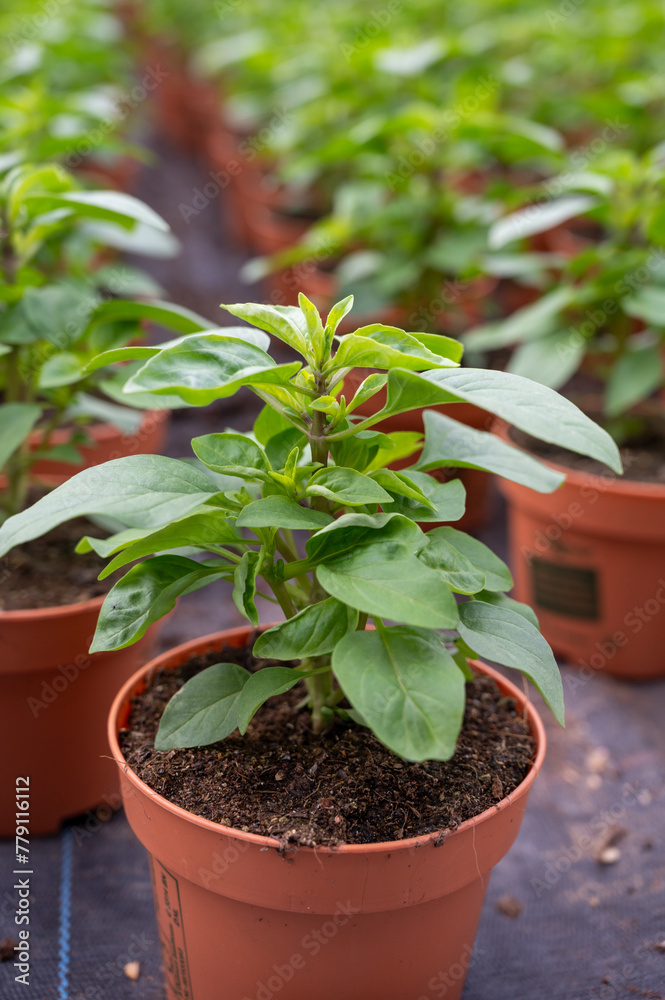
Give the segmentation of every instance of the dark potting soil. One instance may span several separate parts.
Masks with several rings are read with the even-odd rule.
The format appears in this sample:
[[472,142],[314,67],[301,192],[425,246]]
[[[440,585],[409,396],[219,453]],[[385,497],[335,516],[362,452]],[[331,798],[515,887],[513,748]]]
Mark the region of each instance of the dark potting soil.
[[16,547],[0,560],[0,611],[8,611],[58,606],[85,601],[107,593],[122,573],[117,573],[102,581],[95,579],[107,562],[94,552],[77,555],[74,550],[80,539],[85,535],[104,537],[107,533],[85,518],[78,518],[57,527],[40,538]]
[[156,752],[154,738],[167,701],[190,677],[216,662],[233,661],[253,671],[273,662],[252,659],[251,646],[193,657],[179,668],[158,670],[145,692],[133,699],[129,727],[120,732],[120,746],[130,766],[146,784],[170,801],[199,816],[247,832],[275,837],[285,845],[314,846],[384,842],[450,830],[500,801],[526,778],[535,749],[527,724],[511,698],[503,696],[493,679],[482,676],[467,684],[467,704],[463,728],[454,757],[446,762],[408,763],[399,759],[364,728],[339,720],[318,737],[309,729],[307,712],[294,711],[305,691],[299,684],[285,695],[272,698],[257,712],[244,738],[237,734],[207,747]]
[[[652,430],[640,438],[630,442],[620,448],[620,452],[624,470],[623,476],[616,478],[636,482],[665,483],[665,435]],[[541,458],[576,471],[604,476],[615,476],[605,465],[595,460],[560,447],[538,440],[521,431],[511,428],[510,435],[515,443]]]

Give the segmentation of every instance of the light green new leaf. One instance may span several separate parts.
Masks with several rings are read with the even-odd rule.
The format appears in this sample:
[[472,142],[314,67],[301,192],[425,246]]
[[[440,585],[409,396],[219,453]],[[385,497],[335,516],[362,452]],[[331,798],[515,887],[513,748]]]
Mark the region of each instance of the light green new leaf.
[[85,553],[94,551],[105,559],[122,550],[133,543],[151,534],[152,528],[147,528],[126,529],[115,533],[106,538],[99,538],[92,536],[83,536],[75,548],[76,553]]
[[227,305],[222,303],[221,307],[237,317],[280,339],[302,355],[306,355],[307,345],[307,325],[305,317],[300,308],[292,306],[278,306],[256,303]]
[[119,649],[132,644],[142,637],[152,623],[157,621],[174,608],[178,597],[216,579],[228,575],[228,571],[211,568],[181,556],[163,555],[150,559],[131,568],[128,572],[111,590],[104,600],[90,652]]
[[384,502],[390,502],[392,498],[381,486],[372,479],[353,469],[342,467],[329,467],[315,473],[309,480],[305,494],[307,496],[317,495],[347,505],[380,504]]
[[278,528],[310,530],[316,531],[333,521],[332,516],[323,512],[305,507],[285,496],[272,496],[259,499],[247,505],[239,515],[236,523],[238,527],[261,528]]
[[560,671],[549,645],[536,627],[521,614],[510,608],[473,600],[460,605],[458,631],[463,640],[480,656],[521,671],[534,683],[560,724],[564,726],[564,712],[563,689]]
[[[485,589],[489,591],[505,591],[511,589],[514,581],[507,565],[486,545],[471,535],[449,526],[443,526],[427,533],[428,545],[436,545],[441,541],[455,548],[460,555],[465,558],[478,570],[484,574],[485,580]],[[425,557],[428,549],[424,549],[420,554],[421,558]]]
[[16,545],[40,536],[63,522],[79,516],[96,514],[110,516],[131,527],[156,527],[187,514],[219,492],[205,475],[188,463],[162,456],[148,455],[134,455],[114,460],[82,471],[39,500],[30,508],[8,519],[0,528],[0,557]]
[[334,557],[319,565],[316,571],[319,582],[331,596],[369,614],[417,626],[441,628],[455,628],[458,620],[457,607],[450,588],[436,571],[428,568],[414,555],[407,553],[401,545],[385,541],[378,544],[367,544]]
[[204,465],[217,473],[239,477],[245,479],[268,479],[267,474],[270,470],[270,465],[263,449],[250,438],[244,435],[232,433],[213,433],[192,439],[191,446],[195,454]]
[[417,469],[430,470],[448,466],[479,469],[491,472],[540,492],[549,493],[562,484],[564,477],[524,451],[508,444],[493,434],[470,427],[433,410],[425,411],[424,420],[426,433],[425,445],[417,463]]
[[[608,416],[615,417],[624,413],[634,405],[649,396],[664,383],[662,353],[662,345],[650,345],[628,351],[621,356],[613,367],[606,387],[605,404],[605,411]],[[665,315],[662,322],[665,324]]]
[[354,295],[348,295],[333,306],[328,315],[326,321],[326,326],[330,333],[334,334],[339,324],[352,309],[354,301]]
[[350,413],[369,399],[382,389],[387,384],[387,375],[382,373],[372,373],[361,383],[353,397],[347,401],[347,413]]
[[237,708],[241,692],[251,676],[248,671],[234,663],[219,663],[211,666],[192,677],[169,701],[162,716],[155,742],[155,750],[164,751],[176,748],[203,746],[225,739],[237,728]]
[[254,654],[261,657],[288,660],[323,655],[331,652],[339,641],[350,631],[355,630],[358,620],[358,612],[333,597],[310,606],[293,617],[262,633],[254,644]]
[[244,735],[254,714],[270,697],[285,693],[302,680],[304,675],[292,668],[280,667],[265,667],[252,674],[244,685],[236,707],[238,728],[240,733]]
[[41,416],[42,410],[38,404],[13,402],[0,405],[0,469],[27,437]]
[[245,617],[256,627],[259,623],[259,618],[254,599],[256,592],[256,579],[263,557],[263,551],[248,550],[243,555],[241,561],[236,567],[234,575],[234,587],[232,597],[235,605],[239,612]]
[[103,579],[117,569],[140,558],[167,550],[186,547],[192,547],[205,549],[213,546],[244,545],[244,540],[234,530],[227,520],[223,511],[215,508],[204,511],[197,512],[174,522],[135,541],[129,540],[127,545],[104,569],[98,579]]
[[333,652],[333,670],[350,702],[379,740],[401,757],[410,761],[447,760],[453,755],[463,718],[465,701],[465,681],[462,673],[434,630],[398,626],[379,631],[354,632],[342,639]]
[[164,348],[148,360],[136,375],[127,382],[125,392],[175,392],[192,405],[205,405],[219,398],[227,398],[246,385],[269,386],[289,386],[289,379],[302,367],[298,362],[276,365],[269,355],[253,344],[217,334],[201,334],[192,336],[172,347]]
[[[382,368],[388,369],[397,367],[412,370],[424,370],[436,367],[446,367],[457,366],[457,362],[442,354],[435,353],[423,345],[414,337],[396,328],[376,324],[360,329],[354,333],[339,338],[340,345],[329,366],[330,371],[348,367]],[[441,351],[448,343],[447,338],[441,337]],[[458,345],[460,355],[462,345]]]
[[403,412],[416,406],[429,406],[456,401],[468,402],[497,415],[535,437],[597,459],[619,473],[623,470],[618,448],[607,432],[583,413],[569,400],[548,388],[515,375],[496,370],[462,368],[452,370],[438,369],[423,373],[394,370],[389,373],[386,407],[372,419],[376,422],[388,415]]

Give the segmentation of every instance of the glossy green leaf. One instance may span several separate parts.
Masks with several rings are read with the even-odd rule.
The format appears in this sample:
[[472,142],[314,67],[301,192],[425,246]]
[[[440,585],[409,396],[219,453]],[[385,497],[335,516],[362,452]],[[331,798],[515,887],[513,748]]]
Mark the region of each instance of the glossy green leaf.
[[308,607],[291,618],[262,633],[256,641],[254,647],[254,654],[261,657],[288,660],[324,655],[331,652],[339,641],[350,631],[355,630],[358,620],[358,611],[333,598],[328,599]]
[[622,467],[617,446],[607,433],[566,398],[546,387],[514,375],[496,370],[462,368],[453,370],[439,369],[423,373],[394,370],[389,373],[387,405],[376,417],[377,421],[390,414],[401,413],[415,406],[429,406],[456,401],[468,402],[499,416],[535,437],[597,459],[620,474]]
[[148,359],[143,367],[126,385],[126,392],[175,392],[192,405],[205,405],[219,398],[227,398],[246,385],[288,386],[289,380],[302,366],[297,362],[277,366],[264,351],[252,344],[217,334],[202,334],[192,336],[173,347],[164,348],[156,355]]
[[401,757],[409,761],[446,760],[453,755],[463,718],[465,701],[465,683],[463,674],[435,631],[397,626],[378,631],[353,632],[342,639],[333,652],[333,669],[347,697],[380,741]]
[[339,324],[352,309],[354,301],[354,295],[348,295],[334,305],[328,314],[326,321],[326,326],[331,333],[334,334]]
[[460,621],[458,627],[459,634],[470,647],[480,656],[521,671],[534,683],[560,724],[564,724],[563,688],[560,671],[549,645],[536,627],[521,614],[510,608],[473,600],[459,606]]
[[176,748],[206,746],[228,737],[237,727],[237,708],[241,692],[251,676],[248,671],[234,663],[219,663],[211,666],[192,677],[169,701],[162,716],[155,742],[155,750],[164,751]]
[[237,722],[240,733],[244,735],[252,718],[258,709],[271,697],[285,693],[303,679],[303,674],[291,668],[281,667],[265,667],[251,674],[244,686],[237,703]]
[[[396,328],[376,324],[361,329],[354,333],[341,337],[339,346],[330,365],[331,371],[347,367],[381,368],[388,369],[398,367],[411,370],[424,370],[437,367],[456,367],[456,362],[443,355],[436,354],[407,333]],[[441,349],[447,344],[447,338],[441,338]]]
[[263,449],[250,438],[244,435],[232,433],[213,433],[192,439],[191,447],[197,457],[205,466],[218,473],[247,479],[266,478],[270,468],[267,457]]
[[[161,344],[157,346],[133,345],[103,352],[89,362],[86,367],[86,373],[120,362],[135,361],[145,361],[158,355],[163,351],[186,343],[199,335],[197,331]],[[199,333],[227,337],[231,337],[236,340],[254,345],[263,351],[269,346],[269,339],[263,333],[244,327],[204,329]],[[185,317],[182,321],[185,326],[188,322]],[[170,325],[174,326],[175,320]]]
[[416,466],[423,471],[447,466],[486,470],[544,493],[551,492],[564,482],[564,477],[524,451],[506,443],[493,434],[470,427],[433,410],[429,410],[423,414],[426,432],[425,445]]
[[476,600],[495,605],[501,607],[505,607],[523,616],[535,627],[540,631],[539,621],[534,611],[529,605],[517,601],[503,593],[493,591],[485,590],[480,592],[476,596]]
[[353,469],[342,467],[330,467],[316,472],[309,480],[305,495],[310,496],[321,496],[345,505],[380,504],[391,500],[390,496],[377,482]]
[[137,455],[118,459],[82,471],[39,500],[30,508],[8,519],[0,528],[0,557],[16,545],[40,536],[59,524],[78,516],[98,514],[113,517],[130,527],[155,527],[184,516],[216,494],[217,490],[205,475],[188,463],[162,456]]
[[434,506],[419,485],[405,473],[387,469],[382,469],[371,474],[371,478],[387,491],[412,500],[433,510]]
[[438,571],[449,586],[457,593],[471,595],[482,591],[485,585],[485,573],[447,539],[444,529],[435,529],[427,534],[427,545],[419,554],[420,560],[429,567]]
[[330,595],[363,612],[411,625],[440,628],[455,628],[458,619],[457,607],[450,588],[436,571],[429,568],[397,541],[393,543],[377,540],[376,544],[366,544],[329,559],[317,566],[317,579]]
[[410,479],[418,485],[430,502],[431,507],[424,507],[412,500],[396,495],[392,504],[382,504],[382,510],[386,513],[397,513],[405,515],[419,523],[424,523],[456,521],[462,517],[466,508],[466,490],[460,479],[456,478],[441,484],[431,476],[411,468],[406,470]]
[[256,592],[256,577],[262,561],[262,552],[249,550],[244,553],[240,562],[235,569],[234,578],[233,601],[238,611],[256,627],[259,623],[259,618],[254,599]]
[[210,568],[185,557],[173,555],[160,555],[132,567],[107,595],[101,609],[93,642],[89,652],[96,652],[123,648],[139,640],[151,624],[157,621],[174,608],[178,597],[207,583],[227,575],[226,571]]
[[318,561],[334,557],[342,553],[352,551],[366,545],[378,545],[384,542],[389,542],[393,548],[396,544],[407,554],[416,553],[425,543],[424,534],[412,520],[397,514],[371,514],[352,513],[342,515],[310,538],[305,547],[311,560]]
[[[482,572],[485,578],[485,589],[489,591],[507,591],[513,587],[513,578],[508,566],[486,545],[471,535],[449,526],[443,526],[427,533],[428,545],[436,545],[441,541],[448,545],[453,547],[478,570]],[[427,548],[421,554],[421,559],[426,556]]]
[[243,540],[228,522],[223,511],[211,507],[209,510],[197,512],[186,517],[175,521],[134,541],[127,540],[128,543],[103,570],[99,578],[104,578],[119,568],[140,558],[167,550],[188,547],[207,549],[213,546],[242,545]]
[[0,468],[2,468],[9,458],[24,441],[40,418],[42,411],[41,406],[35,403],[27,403],[14,402],[0,404]]
[[305,507],[295,501],[283,496],[272,496],[259,499],[247,505],[239,515],[236,523],[238,527],[261,528],[278,528],[310,530],[316,531],[333,521],[332,516],[324,512]]
[[222,305],[221,307],[237,317],[280,339],[302,355],[305,355],[307,347],[307,326],[305,317],[299,308],[292,306],[278,306],[256,303]]

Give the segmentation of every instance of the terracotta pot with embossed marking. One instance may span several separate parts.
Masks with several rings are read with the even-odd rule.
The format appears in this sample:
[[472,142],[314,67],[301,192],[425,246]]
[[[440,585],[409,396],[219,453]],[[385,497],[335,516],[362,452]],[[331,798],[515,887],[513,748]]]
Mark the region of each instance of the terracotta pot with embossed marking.
[[[552,494],[540,494],[503,479],[500,487],[508,501],[511,566],[515,580],[515,598],[531,604],[538,616],[542,632],[556,652],[583,669],[587,677],[599,671],[625,680],[651,680],[665,676],[665,484],[620,480],[609,469],[603,476],[546,463],[566,475],[566,482]],[[509,441],[507,427],[497,424],[497,433]]]
[[[447,1000],[460,1000],[491,868],[503,857],[517,836],[531,785],[545,755],[545,738],[541,720],[531,705],[525,706],[537,747],[531,771],[515,791],[494,807],[462,824],[453,832],[401,841],[284,851],[277,840],[226,827],[190,814],[149,789],[127,765],[118,744],[118,733],[128,722],[131,698],[143,690],[155,670],[177,666],[197,654],[248,643],[252,630],[239,628],[189,642],[150,662],[126,684],[114,702],[109,721],[109,740],[121,773],[123,802],[131,828],[149,852],[168,1000],[265,1000],[279,994],[290,1000],[404,1000],[421,996],[445,982]],[[506,694],[524,708],[524,694],[499,674],[479,663],[475,668],[492,676]]]

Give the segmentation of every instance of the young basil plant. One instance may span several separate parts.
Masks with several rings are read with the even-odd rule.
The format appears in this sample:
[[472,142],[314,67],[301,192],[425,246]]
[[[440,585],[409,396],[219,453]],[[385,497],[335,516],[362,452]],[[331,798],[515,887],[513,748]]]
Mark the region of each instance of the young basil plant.
[[[85,538],[78,547],[112,557],[102,576],[130,563],[135,564],[107,595],[91,651],[118,649],[137,641],[151,624],[174,607],[177,597],[222,578],[233,582],[233,603],[254,627],[260,625],[254,596],[264,593],[280,605],[285,620],[261,633],[254,645],[255,654],[286,663],[251,674],[235,664],[218,663],[186,683],[166,708],[155,744],[159,749],[210,744],[246,727],[263,701],[304,681],[313,729],[320,733],[339,713],[369,727],[385,745],[410,762],[451,757],[462,722],[469,657],[481,656],[517,669],[532,681],[563,725],[564,708],[559,670],[530,609],[505,596],[512,586],[510,570],[484,544],[451,526],[428,528],[435,522],[455,522],[464,514],[465,492],[458,478],[442,484],[426,473],[439,467],[471,467],[492,471],[546,493],[557,488],[561,476],[491,433],[470,428],[435,410],[425,413],[425,436],[373,430],[383,418],[419,407],[463,401],[473,403],[544,439],[595,457],[620,472],[617,448],[605,432],[555,391],[501,371],[460,368],[461,344],[448,338],[373,324],[341,337],[335,331],[352,306],[351,296],[336,304],[325,321],[302,294],[299,308],[248,304],[223,307],[251,326],[193,335],[154,352],[126,383],[125,392],[175,395],[191,405],[205,405],[248,385],[265,403],[251,434],[222,431],[195,438],[191,444],[198,463],[157,456],[130,456],[82,472],[0,528],[0,553],[80,514],[107,515],[126,527],[108,539]],[[353,398],[344,393],[344,377],[355,366],[384,370],[367,376]],[[269,335],[286,343],[302,360],[277,365],[269,355]],[[370,418],[355,417],[356,407],[386,386],[386,405]],[[98,365],[135,355],[129,348],[99,356]],[[413,466],[398,472],[390,464],[410,453]]]

